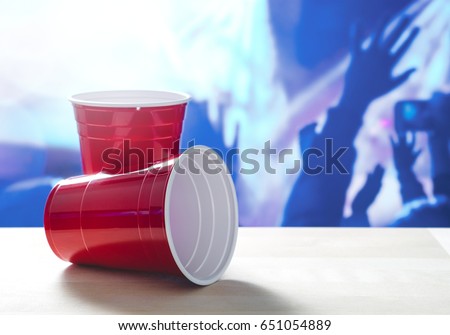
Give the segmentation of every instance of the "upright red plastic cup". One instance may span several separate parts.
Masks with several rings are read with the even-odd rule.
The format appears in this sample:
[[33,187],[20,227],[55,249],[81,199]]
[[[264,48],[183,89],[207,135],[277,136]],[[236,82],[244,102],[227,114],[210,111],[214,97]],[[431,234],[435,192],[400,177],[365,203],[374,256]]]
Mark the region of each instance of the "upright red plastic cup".
[[107,91],[83,93],[72,96],[70,100],[73,105],[79,134],[83,168],[84,174],[91,174],[101,172],[114,174],[139,170],[146,168],[155,163],[179,155],[179,144],[186,107],[190,97],[184,93],[161,91],[135,91],[125,90],[123,91]]
[[[169,273],[184,276],[197,285],[208,285],[218,280],[226,269],[232,257],[237,237],[238,213],[235,189],[231,178],[224,163],[213,150],[202,146],[195,146],[175,158],[157,164],[147,169],[118,175],[98,174],[67,179],[56,185],[50,194],[46,203],[44,220],[47,239],[54,253],[62,259],[70,262],[116,268]],[[204,165],[208,161],[214,160],[214,165]]]

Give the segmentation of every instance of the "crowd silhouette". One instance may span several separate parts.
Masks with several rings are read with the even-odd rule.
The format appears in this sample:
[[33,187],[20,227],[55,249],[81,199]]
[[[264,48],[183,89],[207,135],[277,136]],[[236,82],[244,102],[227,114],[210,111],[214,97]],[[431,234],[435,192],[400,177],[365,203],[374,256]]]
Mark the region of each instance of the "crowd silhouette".
[[[411,46],[421,30],[417,27],[411,28],[412,17],[405,15],[390,29],[391,20],[385,18],[368,40],[364,35],[361,26],[356,24],[351,34],[351,62],[346,72],[343,93],[337,105],[328,111],[327,119],[321,132],[316,132],[315,124],[309,125],[300,131],[300,145],[302,154],[308,146],[317,148],[323,152],[331,149],[326,147],[326,139],[332,139],[334,148],[348,148],[340,160],[345,168],[346,174],[336,170],[331,173],[309,174],[302,171],[297,178],[286,205],[282,226],[370,226],[367,210],[376,198],[381,188],[384,169],[381,165],[377,165],[373,172],[367,176],[366,182],[351,204],[352,214],[349,218],[343,218],[346,196],[353,174],[353,167],[357,155],[354,145],[355,138],[362,125],[364,114],[370,104],[376,99],[394,90],[405,82],[416,69],[411,68],[396,76],[392,74],[394,68]],[[433,197],[427,197],[422,185],[415,175],[413,167],[421,151],[414,148],[417,129],[410,128],[408,132],[398,132],[392,142],[393,159],[400,187],[403,206],[402,211],[391,225],[398,227],[450,227],[450,158],[448,145],[450,130],[450,105],[448,96],[437,92],[429,102],[431,112],[432,126],[427,130],[432,169],[433,187]],[[315,157],[312,165],[326,164],[325,157]]]

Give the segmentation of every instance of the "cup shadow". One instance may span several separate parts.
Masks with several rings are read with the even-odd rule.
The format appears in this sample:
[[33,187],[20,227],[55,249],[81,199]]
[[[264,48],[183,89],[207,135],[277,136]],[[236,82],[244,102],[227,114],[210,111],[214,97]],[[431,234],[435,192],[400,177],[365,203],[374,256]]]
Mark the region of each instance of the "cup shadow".
[[85,308],[103,314],[156,314],[160,315],[171,314],[233,315],[240,314],[298,314],[298,305],[295,312],[291,303],[281,296],[255,284],[247,282],[234,280],[222,280],[214,284],[205,287],[194,285],[183,278],[158,274],[123,271],[86,266],[70,265],[62,272],[61,287],[62,294],[77,302],[77,312],[84,309],[78,303],[87,304],[92,308]]

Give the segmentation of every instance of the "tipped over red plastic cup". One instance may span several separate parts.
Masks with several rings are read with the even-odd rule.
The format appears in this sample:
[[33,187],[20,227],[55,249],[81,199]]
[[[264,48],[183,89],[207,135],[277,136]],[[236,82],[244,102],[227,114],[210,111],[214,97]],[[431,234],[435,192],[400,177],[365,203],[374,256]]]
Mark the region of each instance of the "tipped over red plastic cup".
[[208,285],[218,280],[226,269],[231,259],[237,238],[238,214],[235,189],[225,164],[213,150],[203,146],[195,146],[178,156],[139,171],[115,175],[109,174],[100,174],[70,178],[57,184],[52,191],[46,203],[44,219],[47,239],[54,253],[62,259],[77,264],[97,265],[106,267],[157,272],[180,275],[199,285]]
[[83,93],[74,95],[70,99],[73,105],[79,134],[83,168],[84,174],[91,174],[101,172],[113,174],[128,172],[144,169],[157,162],[171,158],[179,154],[179,144],[186,107],[190,97],[184,93],[164,91],[126,90],[122,91],[107,91]]

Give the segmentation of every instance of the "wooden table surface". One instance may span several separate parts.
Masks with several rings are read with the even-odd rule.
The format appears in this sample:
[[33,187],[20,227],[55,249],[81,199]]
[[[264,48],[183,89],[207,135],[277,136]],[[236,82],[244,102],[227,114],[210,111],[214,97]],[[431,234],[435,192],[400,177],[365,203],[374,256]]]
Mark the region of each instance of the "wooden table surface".
[[363,229],[301,228],[240,228],[235,256],[221,281],[207,287],[197,287],[182,279],[155,274],[148,274],[75,266],[60,260],[50,250],[42,228],[0,228],[0,314],[253,314],[450,314],[450,229]]

